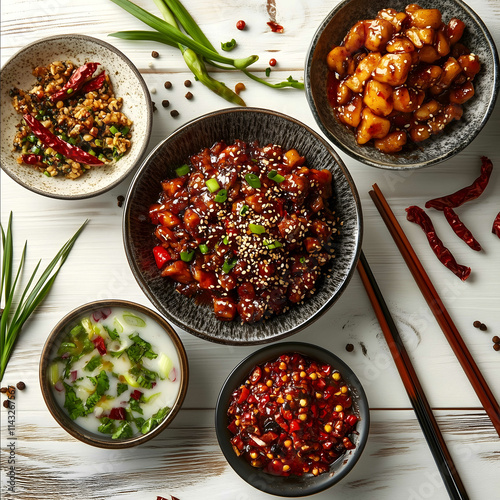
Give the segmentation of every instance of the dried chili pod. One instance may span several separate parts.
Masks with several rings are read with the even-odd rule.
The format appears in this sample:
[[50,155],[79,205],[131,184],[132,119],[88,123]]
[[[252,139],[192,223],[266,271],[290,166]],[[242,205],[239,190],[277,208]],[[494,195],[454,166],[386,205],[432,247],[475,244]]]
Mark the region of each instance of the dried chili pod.
[[456,213],[453,209],[449,207],[445,207],[443,211],[446,219],[457,236],[463,240],[469,247],[476,251],[480,251],[481,247],[478,241],[476,240],[471,232],[460,219]]
[[476,199],[482,194],[488,183],[490,178],[493,166],[492,162],[487,157],[483,156],[481,159],[481,171],[480,175],[471,185],[461,189],[452,194],[426,201],[425,208],[432,208],[443,211],[445,207],[456,208],[469,201]]
[[500,239],[500,212],[499,212],[496,217],[493,223],[492,229],[492,233],[496,234]]
[[84,84],[81,89],[81,93],[84,94],[92,91],[99,90],[104,84],[106,80],[106,74],[104,70],[102,73],[101,73],[96,77]]
[[31,114],[26,114],[22,116],[26,122],[30,127],[34,135],[45,145],[52,148],[57,152],[75,161],[89,165],[103,165],[104,163],[94,156],[77,147],[66,142],[54,135],[49,129],[45,127],[35,118]]
[[71,76],[67,82],[62,89],[56,92],[50,96],[50,101],[55,102],[64,99],[70,96],[74,93],[78,91],[84,84],[87,79],[93,75],[100,63],[87,63],[77,69]]
[[41,162],[42,160],[42,155],[30,154],[24,154],[23,156],[22,154],[22,159],[23,163],[31,165],[34,165]]
[[469,276],[472,268],[458,264],[452,254],[444,245],[437,235],[431,220],[424,210],[417,206],[411,206],[406,209],[408,221],[418,224],[426,234],[427,238],[432,249],[442,264],[450,270],[464,282]]

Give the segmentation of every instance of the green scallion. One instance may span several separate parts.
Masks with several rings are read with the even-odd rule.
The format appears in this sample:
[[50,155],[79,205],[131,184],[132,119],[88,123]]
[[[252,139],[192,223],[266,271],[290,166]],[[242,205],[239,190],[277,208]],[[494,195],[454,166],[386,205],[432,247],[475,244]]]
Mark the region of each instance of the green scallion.
[[213,179],[208,179],[205,184],[211,193],[213,193],[219,190],[220,188],[220,186],[218,182],[215,178],[211,178]]
[[278,174],[277,170],[272,170],[268,173],[267,177],[272,180],[278,183],[280,183],[284,181],[285,179],[282,175]]
[[225,236],[224,237],[222,241],[223,241],[223,244],[228,245],[229,241],[229,239],[227,235]]
[[244,216],[249,210],[249,207],[247,205],[243,205],[240,210],[239,213],[240,216]]
[[194,250],[189,252],[186,251],[180,252],[180,256],[182,261],[186,262],[190,262],[193,259],[194,255]]
[[200,252],[203,254],[207,254],[209,251],[209,249],[207,245],[205,244],[200,244],[199,247]]
[[231,258],[233,259],[226,259],[223,265],[222,269],[225,274],[228,274],[235,266],[237,262],[237,258],[235,257]]
[[111,126],[109,129],[110,132],[114,135],[115,135],[120,132],[119,131],[115,126]]
[[215,201],[219,203],[222,203],[226,201],[227,199],[227,190],[223,189],[220,189],[215,197]]
[[127,126],[126,126],[120,131],[123,136],[124,136],[129,132],[130,128]]
[[71,137],[70,137],[67,142],[73,145],[76,145],[77,141],[75,138]]
[[264,234],[265,232],[265,227],[261,225],[250,223],[249,226],[250,231],[255,234]]
[[177,177],[180,177],[189,173],[190,171],[190,166],[186,164],[185,164],[180,167],[178,167],[175,171]]
[[29,142],[32,142],[33,143],[37,141],[37,137],[33,134],[30,134],[27,138]]
[[69,94],[73,93],[74,90],[71,88],[70,88],[66,90],[66,93]]
[[261,187],[261,183],[259,178],[256,174],[250,173],[245,175],[245,179],[250,186],[254,188],[259,188]]

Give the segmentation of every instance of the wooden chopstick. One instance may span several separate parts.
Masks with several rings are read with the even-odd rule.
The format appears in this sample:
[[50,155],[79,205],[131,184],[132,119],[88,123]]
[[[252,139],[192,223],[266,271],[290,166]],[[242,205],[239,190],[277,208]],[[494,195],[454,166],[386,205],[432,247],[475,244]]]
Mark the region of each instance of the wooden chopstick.
[[500,436],[500,407],[463,340],[425,270],[415,253],[380,189],[375,183],[369,193],[415,280],[451,347],[462,367],[499,436]]
[[449,495],[451,499],[464,500],[469,498],[463,485],[430,406],[403,343],[399,333],[363,252],[362,251],[357,266],[358,271],[383,332],[385,338],[414,410],[425,437]]

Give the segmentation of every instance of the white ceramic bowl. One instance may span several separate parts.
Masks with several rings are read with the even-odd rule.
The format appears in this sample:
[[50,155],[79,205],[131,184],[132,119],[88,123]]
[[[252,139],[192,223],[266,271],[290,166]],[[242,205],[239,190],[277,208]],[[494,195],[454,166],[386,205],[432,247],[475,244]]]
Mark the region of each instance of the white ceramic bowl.
[[[138,70],[126,56],[110,44],[88,36],[75,34],[48,37],[29,44],[11,58],[1,70],[0,79],[2,119],[1,126],[1,167],[5,173],[27,189],[46,196],[62,199],[81,199],[98,195],[114,187],[139,165],[148,144],[151,131],[153,110],[149,92],[143,79]],[[133,122],[131,150],[116,163],[91,169],[78,179],[74,180],[58,177],[49,178],[30,166],[20,165],[15,161],[19,154],[12,151],[15,128],[21,117],[12,106],[9,91],[14,87],[26,90],[32,87],[36,80],[32,73],[34,67],[48,65],[57,60],[70,60],[79,66],[87,62],[99,62],[109,75],[113,84],[115,95],[123,98],[123,111]]]

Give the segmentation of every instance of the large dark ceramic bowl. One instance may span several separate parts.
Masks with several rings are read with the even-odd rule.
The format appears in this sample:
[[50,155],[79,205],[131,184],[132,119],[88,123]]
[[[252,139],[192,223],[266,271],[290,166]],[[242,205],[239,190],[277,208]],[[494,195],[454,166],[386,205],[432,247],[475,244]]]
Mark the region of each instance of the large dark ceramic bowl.
[[475,138],[487,121],[494,107],[500,84],[498,54],[493,40],[484,23],[473,10],[460,0],[422,0],[417,3],[424,8],[437,8],[441,10],[445,22],[454,17],[461,19],[467,26],[461,41],[474,53],[478,55],[482,66],[481,70],[474,80],[475,94],[473,98],[464,104],[464,113],[462,119],[447,126],[444,132],[425,141],[413,149],[395,154],[384,154],[371,145],[358,145],[353,132],[337,120],[328,101],[327,92],[327,82],[328,68],[326,62],[327,54],[335,45],[339,45],[351,27],[359,20],[374,18],[379,10],[390,7],[402,12],[410,2],[406,0],[343,0],[331,11],[319,27],[314,36],[306,58],[305,83],[308,102],[318,124],[329,140],[350,156],[366,164],[377,167],[391,169],[411,169],[430,166],[448,159],[461,151]]
[[[189,375],[188,359],[182,342],[170,324],[154,311],[142,305],[128,301],[107,299],[109,300],[94,301],[83,305],[70,312],[59,321],[49,335],[42,351],[39,368],[39,376],[42,395],[49,411],[60,426],[75,438],[89,445],[109,449],[121,449],[139,445],[153,438],[163,431],[174,419],[181,407],[187,392]],[[173,343],[180,363],[180,381],[179,390],[170,411],[160,424],[145,434],[141,434],[125,439],[112,439],[110,435],[92,432],[78,425],[60,405],[55,396],[50,379],[50,366],[63,339],[70,329],[76,325],[80,319],[104,308],[123,308],[149,318],[149,320],[158,324]]]
[[[143,291],[152,302],[170,321],[187,331],[204,339],[227,344],[255,344],[268,342],[293,334],[308,325],[326,311],[341,295],[352,275],[359,255],[361,240],[361,208],[357,192],[350,175],[340,158],[330,145],[306,125],[285,115],[268,110],[247,108],[236,109],[232,108],[205,115],[186,124],[157,146],[145,161],[136,174],[127,194],[123,220],[123,235],[126,254],[133,273]],[[273,317],[259,324],[242,324],[237,320],[230,322],[222,322],[216,319],[211,306],[197,305],[193,299],[175,292],[174,282],[161,276],[154,259],[152,250],[155,245],[154,228],[148,217],[149,206],[157,201],[161,188],[160,182],[166,178],[173,178],[175,168],[185,163],[189,156],[221,140],[232,143],[236,138],[249,142],[257,140],[263,145],[271,143],[278,144],[285,148],[296,148],[306,159],[306,164],[311,168],[328,168],[333,173],[333,195],[330,205],[343,223],[340,235],[334,238],[335,259],[328,264],[314,296],[303,304],[292,308],[285,314]]]
[[[238,475],[253,486],[267,493],[288,497],[296,497],[308,495],[320,492],[336,484],[350,472],[362,454],[368,437],[370,423],[369,404],[362,386],[359,380],[349,367],[337,356],[323,348],[312,344],[293,342],[285,342],[266,347],[255,352],[242,361],[229,375],[223,385],[218,398],[216,406],[215,424],[218,441],[225,458]],[[234,451],[230,442],[232,435],[227,428],[228,424],[227,412],[232,392],[243,384],[253,370],[256,365],[271,361],[286,353],[299,353],[311,358],[330,365],[340,373],[350,389],[355,413],[359,419],[356,428],[356,433],[350,436],[356,448],[347,452],[336,460],[331,466],[329,472],[314,476],[310,475],[285,477],[270,475],[251,466],[242,456],[238,457]]]

